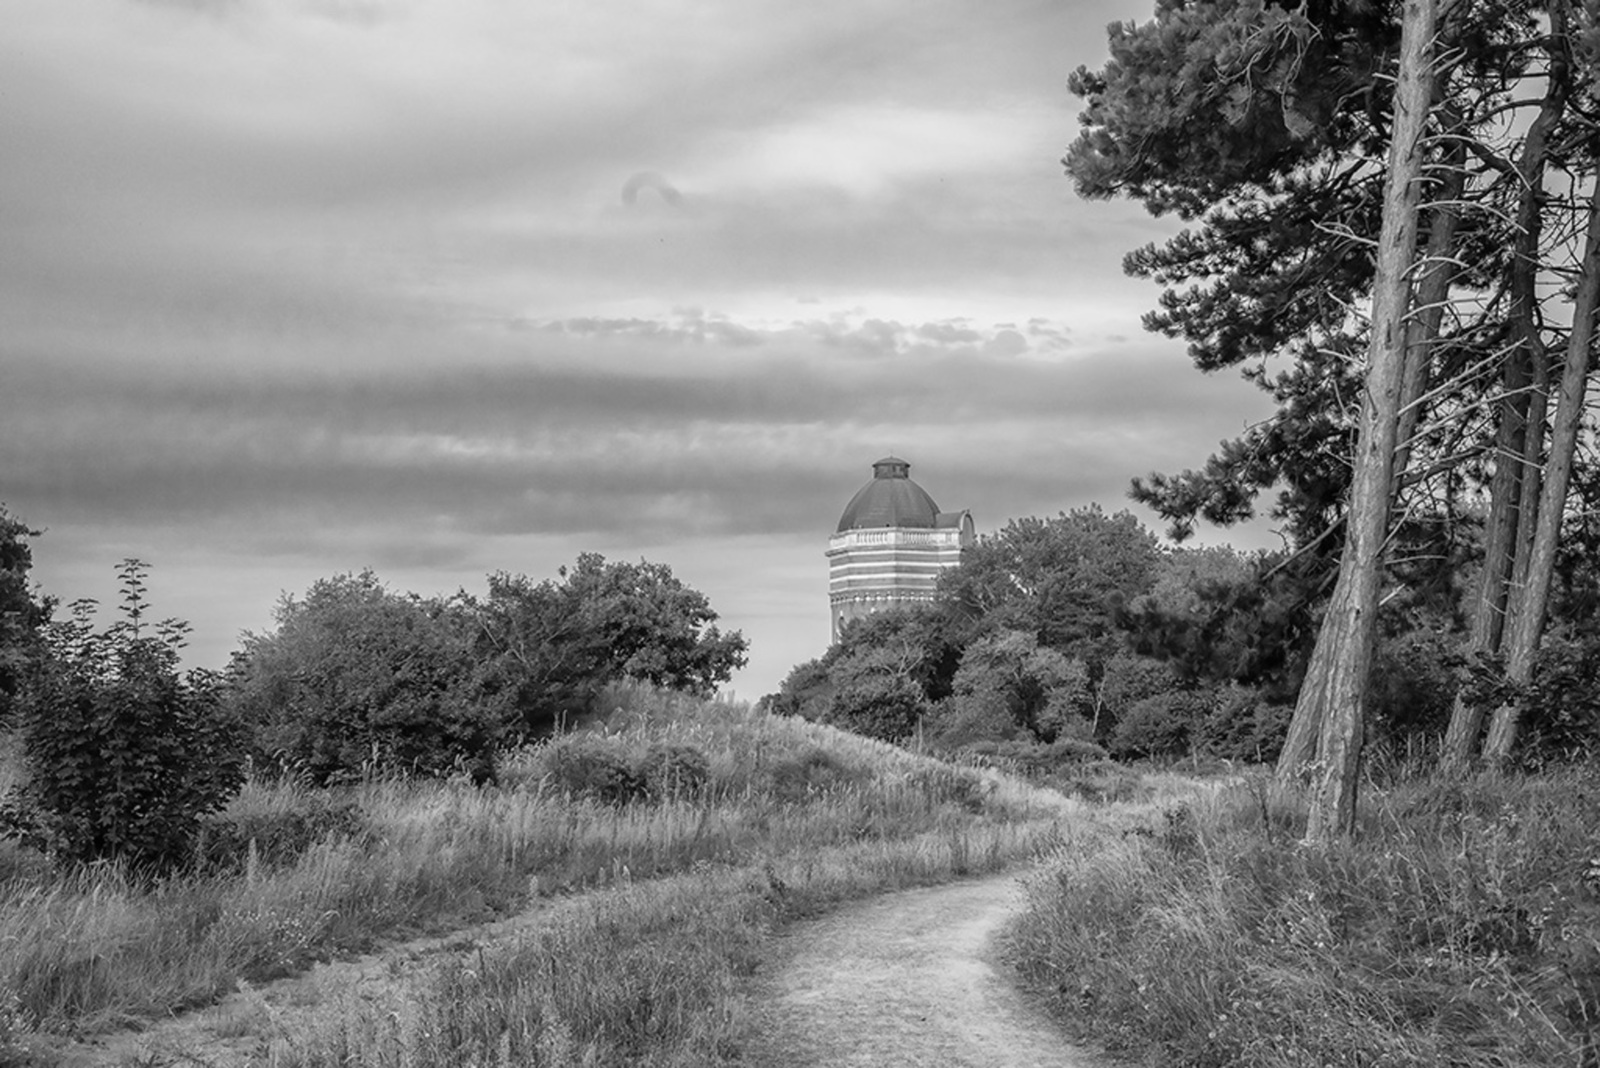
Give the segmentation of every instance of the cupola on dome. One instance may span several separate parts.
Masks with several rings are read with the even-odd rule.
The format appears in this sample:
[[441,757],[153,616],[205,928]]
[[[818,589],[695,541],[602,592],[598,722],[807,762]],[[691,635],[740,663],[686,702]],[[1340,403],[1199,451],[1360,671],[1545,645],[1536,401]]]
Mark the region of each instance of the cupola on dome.
[[909,462],[891,455],[873,463],[873,478],[854,495],[844,510],[836,529],[840,532],[868,528],[934,528],[940,525],[940,510],[929,494],[909,477]]

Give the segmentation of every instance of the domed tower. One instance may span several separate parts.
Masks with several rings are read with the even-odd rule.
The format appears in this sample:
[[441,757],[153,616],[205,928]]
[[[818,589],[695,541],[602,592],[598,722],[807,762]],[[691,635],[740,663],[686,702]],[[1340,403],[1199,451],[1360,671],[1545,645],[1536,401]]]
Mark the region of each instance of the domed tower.
[[962,551],[974,541],[974,527],[969,511],[942,512],[924,489],[909,478],[910,463],[893,455],[873,463],[873,478],[860,489],[846,506],[827,550],[833,639],[837,641],[845,622],[884,609],[931,604],[940,571],[960,563]]

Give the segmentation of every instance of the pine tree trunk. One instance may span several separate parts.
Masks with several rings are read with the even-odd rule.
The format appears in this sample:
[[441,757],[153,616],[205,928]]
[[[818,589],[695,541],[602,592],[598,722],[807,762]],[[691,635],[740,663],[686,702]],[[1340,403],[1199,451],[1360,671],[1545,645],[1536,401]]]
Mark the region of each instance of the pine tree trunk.
[[1537,520],[1544,477],[1544,454],[1549,402],[1551,369],[1549,352],[1541,342],[1534,350],[1534,365],[1528,397],[1517,510],[1516,538],[1513,552],[1512,575],[1506,597],[1506,621],[1501,638],[1502,650],[1506,646],[1509,632],[1514,626],[1529,576],[1530,557],[1537,530]]
[[[1276,767],[1278,777],[1285,782],[1299,779],[1306,774],[1316,761],[1318,753],[1318,740],[1321,728],[1320,712],[1326,705],[1325,699],[1307,701],[1307,689],[1322,676],[1317,669],[1314,650],[1313,659],[1299,693],[1296,705]],[[1332,612],[1334,607],[1330,604],[1328,612]]]
[[1373,315],[1345,543],[1335,590],[1321,628],[1296,713],[1318,721],[1318,765],[1311,787],[1306,841],[1319,844],[1353,833],[1367,685],[1375,639],[1384,546],[1389,532],[1393,478],[1406,354],[1406,320],[1411,294],[1409,275],[1415,260],[1422,177],[1422,136],[1428,117],[1433,85],[1431,58],[1437,11],[1436,0],[1404,0],[1400,57],[1373,298]]
[[[1400,478],[1408,465],[1423,412],[1421,399],[1429,387],[1433,344],[1438,336],[1456,265],[1452,260],[1460,216],[1457,204],[1465,185],[1465,143],[1458,137],[1447,142],[1439,162],[1445,173],[1433,197],[1441,203],[1428,213],[1429,225],[1425,262],[1416,286],[1416,310],[1406,324],[1404,366],[1398,418],[1397,445],[1392,477]],[[1325,707],[1326,698],[1307,703],[1299,701],[1280,754],[1278,768],[1281,776],[1290,778],[1317,760],[1321,722],[1313,710]],[[1453,131],[1459,122],[1451,119],[1446,125]]]
[[1394,469],[1396,479],[1404,476],[1417,443],[1413,440],[1424,413],[1423,398],[1430,386],[1433,349],[1441,328],[1445,307],[1457,267],[1453,259],[1460,216],[1458,202],[1465,187],[1466,144],[1459,134],[1459,118],[1446,119],[1445,130],[1458,134],[1447,142],[1438,164],[1445,173],[1432,197],[1438,203],[1427,211],[1429,228],[1423,269],[1417,283],[1414,314],[1407,328],[1406,359],[1399,420],[1398,447]]
[[[1526,363],[1513,351],[1502,379],[1501,424],[1497,435],[1495,469],[1491,477],[1489,510],[1485,525],[1484,557],[1471,609],[1467,652],[1472,659],[1500,652],[1512,581],[1516,573],[1516,548],[1518,544],[1527,412]],[[1470,765],[1476,753],[1486,710],[1467,700],[1458,692],[1442,746],[1441,764],[1447,771],[1462,772]]]
[[[1511,593],[1519,577],[1527,574],[1526,562],[1519,563],[1519,548],[1525,553],[1532,544],[1533,503],[1539,499],[1539,486],[1525,484],[1527,473],[1537,472],[1542,435],[1543,406],[1531,404],[1530,390],[1539,366],[1548,362],[1536,323],[1537,285],[1548,136],[1565,112],[1568,87],[1562,48],[1567,23],[1566,5],[1558,0],[1550,5],[1552,73],[1546,81],[1542,107],[1527,131],[1518,170],[1523,191],[1517,215],[1517,233],[1508,282],[1511,296],[1510,322],[1517,345],[1508,355],[1503,377],[1495,465],[1490,484],[1490,507],[1485,529],[1484,560],[1472,607],[1467,653],[1475,656],[1500,653],[1511,603]],[[1457,696],[1443,744],[1441,763],[1447,770],[1466,769],[1475,755],[1485,710]],[[1528,428],[1532,418],[1538,417],[1542,428],[1530,436]]]
[[1496,461],[1490,484],[1490,511],[1486,522],[1484,560],[1472,618],[1472,650],[1494,654],[1500,647],[1509,604],[1510,586],[1514,572],[1528,410],[1528,389],[1533,375],[1525,348],[1509,353],[1502,381],[1502,397],[1499,402],[1500,424],[1496,439]]
[[[1558,541],[1583,413],[1588,371],[1592,354],[1596,309],[1600,302],[1600,181],[1592,194],[1582,271],[1575,299],[1573,324],[1567,345],[1553,422],[1548,460],[1537,508],[1535,530],[1530,546],[1526,573],[1506,643],[1508,679],[1520,690],[1529,684],[1543,631]],[[1521,700],[1496,709],[1484,748],[1485,757],[1497,767],[1505,762],[1514,746],[1522,716]]]

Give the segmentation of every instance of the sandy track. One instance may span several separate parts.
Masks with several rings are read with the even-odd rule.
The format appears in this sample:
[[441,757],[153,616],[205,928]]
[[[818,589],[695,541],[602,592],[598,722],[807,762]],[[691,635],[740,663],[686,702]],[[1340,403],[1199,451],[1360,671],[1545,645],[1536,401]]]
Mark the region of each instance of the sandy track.
[[[1018,991],[998,962],[993,937],[1023,901],[1017,876],[1002,875],[876,897],[794,926],[781,936],[751,995],[746,1063],[755,1068],[801,1068],[805,1066],[928,1066],[932,1068],[1110,1068],[1115,1062],[1071,1044],[1060,1029]],[[541,903],[520,916],[440,937],[415,940],[360,958],[317,965],[310,973],[234,994],[215,1007],[159,1022],[143,1033],[122,1032],[62,1049],[62,1068],[128,1064],[236,1068],[263,1055],[270,1036],[337,996],[380,990],[448,956],[509,939],[548,920],[562,905]]]
[[770,975],[760,983],[753,999],[748,1063],[762,1068],[809,1066],[917,1066],[1005,1068],[1108,1068],[1114,1062],[1073,1045],[1056,1025],[1023,997],[997,963],[994,935],[1023,901],[1016,876],[1007,875],[885,895],[796,926],[784,936]]

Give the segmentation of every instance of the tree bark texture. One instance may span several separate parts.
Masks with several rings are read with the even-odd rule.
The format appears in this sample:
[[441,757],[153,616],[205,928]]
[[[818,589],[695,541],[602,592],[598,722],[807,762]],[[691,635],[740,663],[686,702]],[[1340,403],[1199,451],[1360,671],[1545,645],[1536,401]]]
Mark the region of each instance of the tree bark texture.
[[[1415,310],[1405,324],[1403,368],[1393,478],[1401,477],[1408,466],[1424,407],[1421,400],[1430,386],[1433,345],[1441,329],[1445,307],[1457,266],[1452,260],[1460,218],[1458,201],[1465,187],[1466,143],[1457,135],[1446,142],[1439,160],[1445,174],[1431,195],[1438,203],[1427,212],[1428,238],[1424,262],[1416,283]],[[1292,776],[1317,760],[1321,723],[1309,711],[1302,716],[1298,702],[1277,764],[1282,775]],[[1460,118],[1447,119],[1446,128],[1455,133]]]
[[1321,628],[1295,715],[1318,722],[1318,759],[1311,783],[1306,841],[1320,844],[1353,833],[1367,687],[1375,639],[1384,548],[1390,528],[1393,479],[1406,355],[1407,321],[1411,295],[1410,274],[1416,254],[1423,157],[1422,136],[1428,119],[1433,87],[1431,60],[1437,16],[1436,0],[1406,0],[1403,7],[1399,67],[1373,295],[1372,322],[1344,550],[1335,589]]
[[[1535,657],[1542,637],[1561,526],[1583,413],[1597,307],[1600,303],[1600,180],[1592,194],[1580,279],[1575,296],[1573,323],[1566,347],[1547,460],[1528,557],[1526,574],[1506,642],[1507,677],[1521,691],[1531,682]],[[1496,709],[1484,747],[1485,757],[1494,765],[1504,764],[1515,743],[1522,716],[1521,699]]]
[[1505,648],[1510,630],[1514,628],[1524,588],[1528,580],[1530,555],[1537,528],[1537,518],[1544,473],[1543,459],[1548,413],[1551,372],[1549,352],[1541,345],[1535,350],[1534,363],[1528,396],[1518,493],[1516,536],[1513,548],[1512,575],[1506,594],[1506,617],[1501,636],[1501,648]]
[[[1539,113],[1528,128],[1517,169],[1522,189],[1517,218],[1517,234],[1509,277],[1511,338],[1514,342],[1503,371],[1494,470],[1491,477],[1489,512],[1485,527],[1484,561],[1472,606],[1468,650],[1469,654],[1495,654],[1501,651],[1515,585],[1528,574],[1519,556],[1531,547],[1534,503],[1539,499],[1539,485],[1526,485],[1529,474],[1537,479],[1545,413],[1544,399],[1532,400],[1537,377],[1548,380],[1548,357],[1536,322],[1537,278],[1549,134],[1565,113],[1569,82],[1562,58],[1567,21],[1565,4],[1558,0],[1550,6],[1552,67]],[[1468,766],[1476,753],[1485,710],[1457,697],[1443,744],[1442,763],[1447,769],[1460,770]],[[1538,419],[1538,428],[1530,435],[1530,421]]]
[[1422,399],[1431,385],[1433,348],[1441,329],[1445,308],[1457,267],[1453,261],[1460,218],[1459,202],[1465,187],[1466,146],[1459,130],[1459,120],[1446,120],[1446,132],[1457,134],[1447,142],[1438,162],[1445,174],[1432,195],[1436,202],[1428,211],[1428,238],[1422,271],[1416,285],[1415,310],[1407,327],[1406,358],[1398,433],[1399,444],[1394,468],[1397,479],[1405,474],[1416,445],[1414,438],[1425,413]]

